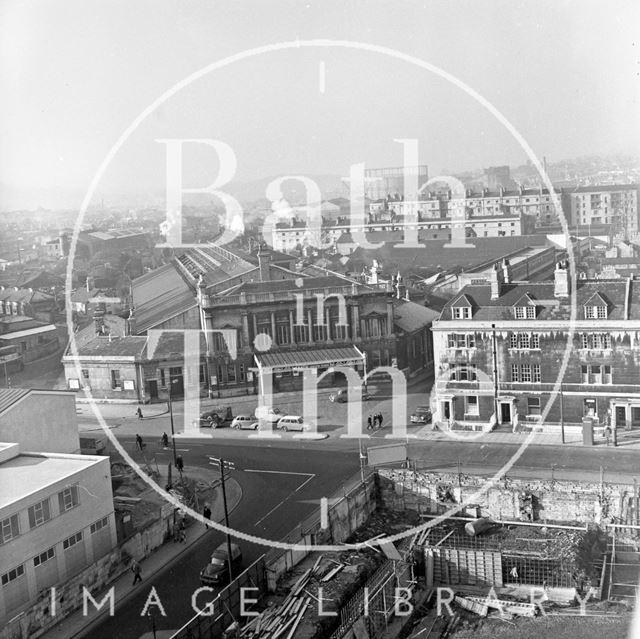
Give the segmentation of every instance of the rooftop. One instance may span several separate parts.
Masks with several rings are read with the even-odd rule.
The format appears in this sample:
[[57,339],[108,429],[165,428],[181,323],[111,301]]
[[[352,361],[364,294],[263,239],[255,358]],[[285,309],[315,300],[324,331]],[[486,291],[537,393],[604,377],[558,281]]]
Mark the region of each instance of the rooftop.
[[40,490],[52,485],[58,484],[80,472],[100,462],[102,458],[84,455],[20,453],[4,461],[0,461],[0,485],[3,489],[0,493],[0,510],[16,502],[26,498]]
[[433,321],[439,318],[440,312],[426,307],[410,301],[402,300],[397,300],[394,304],[394,324],[404,332],[409,333],[422,329]]
[[[96,337],[81,344],[77,344],[78,356],[83,358],[92,357],[124,357],[133,358],[140,357],[147,343],[147,337],[143,336],[108,337],[102,336],[96,336]],[[74,360],[74,355],[70,345],[63,360]]]

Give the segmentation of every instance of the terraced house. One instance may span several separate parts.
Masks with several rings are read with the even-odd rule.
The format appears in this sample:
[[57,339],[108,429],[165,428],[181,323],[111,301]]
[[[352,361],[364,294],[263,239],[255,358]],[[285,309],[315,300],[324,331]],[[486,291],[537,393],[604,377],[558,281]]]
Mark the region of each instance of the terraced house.
[[[553,282],[511,282],[508,265],[496,264],[488,284],[466,286],[450,300],[433,326],[436,383],[433,398],[435,420],[444,429],[490,430],[497,427],[516,428],[536,427],[547,431],[584,429],[585,424],[601,430],[608,422],[619,437],[629,430],[640,428],[640,395],[637,384],[640,367],[640,285],[634,279],[600,280],[577,280],[576,290],[572,291],[570,273],[566,263],[556,265]],[[576,313],[572,322],[572,305]],[[565,352],[568,358],[564,369]]]

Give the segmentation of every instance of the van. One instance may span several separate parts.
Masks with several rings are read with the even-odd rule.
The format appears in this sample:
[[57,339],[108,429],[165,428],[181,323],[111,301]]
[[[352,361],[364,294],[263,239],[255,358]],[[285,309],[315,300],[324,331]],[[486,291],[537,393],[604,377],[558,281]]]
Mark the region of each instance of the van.
[[92,455],[103,455],[106,447],[104,440],[96,437],[80,437],[80,448],[81,454]]

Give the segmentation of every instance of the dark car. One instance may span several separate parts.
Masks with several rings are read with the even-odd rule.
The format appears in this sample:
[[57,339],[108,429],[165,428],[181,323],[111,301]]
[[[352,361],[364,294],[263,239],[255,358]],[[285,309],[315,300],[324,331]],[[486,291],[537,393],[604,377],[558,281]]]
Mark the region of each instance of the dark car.
[[[337,403],[344,403],[349,401],[349,393],[347,389],[341,389],[334,393],[329,396],[329,401]],[[367,390],[363,388],[361,397],[363,401],[370,400],[371,396]]]
[[[225,542],[217,547],[212,554],[210,561],[200,572],[200,580],[203,585],[208,585],[225,583],[229,581],[228,550],[227,543]],[[242,554],[240,548],[237,544],[231,544],[232,560],[232,565],[234,576],[237,576],[238,570],[242,563]]]
[[418,406],[412,414],[411,413],[410,419],[411,423],[430,423],[432,419],[432,414],[431,410],[429,406]]
[[199,421],[199,428],[206,427],[217,428],[231,423],[233,419],[233,415],[231,406],[217,406],[209,408],[200,414]]

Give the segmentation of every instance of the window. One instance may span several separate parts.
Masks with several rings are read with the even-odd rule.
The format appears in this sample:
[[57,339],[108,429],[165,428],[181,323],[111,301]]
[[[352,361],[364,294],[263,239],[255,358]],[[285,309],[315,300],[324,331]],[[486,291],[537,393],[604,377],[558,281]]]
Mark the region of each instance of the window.
[[43,524],[51,518],[49,500],[46,499],[28,508],[28,513],[30,528],[32,529]]
[[535,383],[540,383],[541,381],[541,373],[540,364],[532,364],[532,382]]
[[527,409],[529,415],[541,415],[541,403],[539,397],[529,397],[527,401]]
[[111,385],[112,389],[122,389],[122,381],[120,377],[120,372],[121,371],[113,369],[115,370],[111,370]]
[[583,411],[584,416],[596,417],[597,413],[597,400],[594,398],[584,398]]
[[519,335],[520,344],[520,348],[525,349],[529,349],[530,347],[530,338],[528,334],[524,333],[523,333]]
[[611,339],[611,335],[607,333],[593,333],[591,334],[581,334],[581,348],[586,349],[611,349],[612,345]]
[[236,378],[236,373],[235,364],[236,363],[232,362],[227,364],[227,381],[231,383],[235,383],[237,381]]
[[581,365],[581,378],[583,384],[612,384],[612,370],[610,365],[593,364],[591,365]]
[[241,363],[239,365],[239,381],[242,383],[246,382],[246,379],[245,364]]
[[601,305],[597,306],[584,306],[585,316],[586,319],[596,319],[594,318],[602,319],[606,319],[608,315],[608,311],[606,306]]
[[453,319],[467,319],[471,318],[471,307],[452,307],[452,315]]
[[611,366],[609,365],[604,365],[603,368],[603,384],[612,384],[612,377]]
[[532,377],[531,376],[531,365],[527,364],[522,364],[520,368],[520,381],[523,382],[531,382]]
[[530,348],[533,349],[538,349],[540,348],[539,335],[535,333],[534,333],[532,334],[531,335],[531,344]]
[[55,550],[53,547],[43,552],[43,553],[33,558],[34,568],[42,564],[51,559],[55,556]]
[[71,486],[58,493],[59,508],[61,514],[74,507],[78,505],[79,501],[78,496],[78,490],[77,486]]
[[105,517],[103,519],[99,520],[93,524],[91,524],[90,529],[91,534],[94,534],[108,525],[108,519],[109,518]]
[[470,415],[479,415],[479,411],[478,396],[466,396],[465,401],[465,414]]
[[448,334],[448,344],[450,348],[475,348],[475,334],[459,334]]
[[165,373],[165,369],[161,368],[160,370],[159,368],[160,378],[160,384],[162,388],[166,387]]
[[511,364],[511,381],[518,383],[541,383],[541,369],[540,364],[535,363],[533,364]]
[[82,541],[82,532],[78,532],[70,537],[63,541],[63,548],[66,550],[72,547]]
[[276,326],[276,338],[277,344],[288,344],[290,341],[290,329],[287,317],[287,323],[279,322]]
[[516,364],[512,364],[511,367],[511,381],[514,382],[518,382],[520,381],[519,374],[519,366]]
[[536,311],[535,306],[531,305],[526,306],[518,306],[514,308],[515,319],[535,319],[536,315]]
[[18,515],[16,514],[10,517],[0,521],[0,544],[5,543],[20,535],[19,526],[19,522]]
[[15,568],[2,575],[0,580],[3,586],[4,586],[24,575],[24,565],[20,565]]
[[466,366],[459,366],[455,367],[451,373],[450,378],[451,381],[476,381],[476,369],[475,365],[468,365]]

